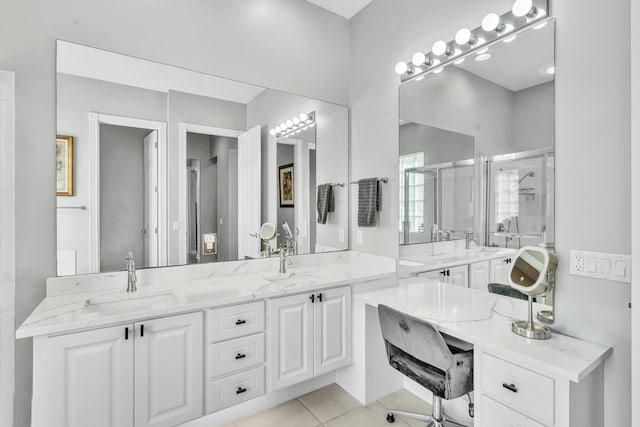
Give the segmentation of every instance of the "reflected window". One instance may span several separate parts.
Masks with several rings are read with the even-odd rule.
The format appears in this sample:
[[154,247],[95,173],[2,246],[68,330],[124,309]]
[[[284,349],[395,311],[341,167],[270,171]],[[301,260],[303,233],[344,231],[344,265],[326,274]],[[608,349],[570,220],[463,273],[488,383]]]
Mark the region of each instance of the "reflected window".
[[424,187],[424,174],[410,173],[409,182],[405,184],[405,170],[424,166],[424,152],[419,152],[400,156],[399,163],[399,187],[400,191],[399,198],[399,232],[404,230],[403,223],[405,219],[405,185],[409,186],[409,196],[407,205],[409,217],[408,231],[413,233],[424,232],[424,217],[423,213]]
[[502,169],[497,174],[495,182],[496,186],[495,195],[495,222],[498,224],[503,223],[519,215],[519,177],[517,169]]

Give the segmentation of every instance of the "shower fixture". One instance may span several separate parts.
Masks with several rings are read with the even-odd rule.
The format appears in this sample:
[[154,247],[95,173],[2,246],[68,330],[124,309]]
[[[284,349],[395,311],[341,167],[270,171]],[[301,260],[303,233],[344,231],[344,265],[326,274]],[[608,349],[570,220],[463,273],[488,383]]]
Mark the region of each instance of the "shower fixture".
[[535,177],[535,173],[534,171],[530,171],[525,174],[525,175],[520,178],[519,183],[521,183],[525,178],[530,177]]

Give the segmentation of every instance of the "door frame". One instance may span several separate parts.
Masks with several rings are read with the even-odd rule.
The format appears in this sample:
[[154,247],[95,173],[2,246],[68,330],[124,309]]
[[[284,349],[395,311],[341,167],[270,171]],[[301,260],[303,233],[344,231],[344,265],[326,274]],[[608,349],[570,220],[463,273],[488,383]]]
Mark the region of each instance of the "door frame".
[[178,215],[179,227],[179,265],[187,264],[187,248],[188,244],[187,221],[187,178],[185,173],[185,169],[187,160],[187,133],[197,133],[212,136],[216,136],[237,138],[246,131],[240,130],[215,127],[185,122],[178,122],[178,195],[179,211]]
[[100,125],[103,124],[154,130],[158,132],[158,247],[158,265],[167,265],[168,250],[167,243],[168,226],[167,215],[167,123],[163,122],[120,116],[104,114],[95,112],[89,112],[90,152],[91,177],[90,182],[91,193],[90,218],[90,273],[100,273]]

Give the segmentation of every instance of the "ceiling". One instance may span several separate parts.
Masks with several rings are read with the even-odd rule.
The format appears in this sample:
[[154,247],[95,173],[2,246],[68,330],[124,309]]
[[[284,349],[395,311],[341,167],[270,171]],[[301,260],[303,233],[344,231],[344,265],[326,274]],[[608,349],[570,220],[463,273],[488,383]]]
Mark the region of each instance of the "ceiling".
[[57,44],[57,72],[72,75],[89,78],[161,92],[172,90],[240,103],[247,104],[262,92],[264,88],[181,68],[85,46],[59,40]]
[[369,4],[373,0],[307,0],[307,1],[347,19],[350,19],[361,10]]
[[483,62],[479,62],[470,57],[465,60],[459,67],[476,75],[515,92],[553,80],[555,76],[547,74],[542,70],[554,64],[554,23],[548,23],[542,29],[531,29],[520,34],[516,39],[509,43],[500,43],[491,47],[487,53],[491,54],[491,58]]

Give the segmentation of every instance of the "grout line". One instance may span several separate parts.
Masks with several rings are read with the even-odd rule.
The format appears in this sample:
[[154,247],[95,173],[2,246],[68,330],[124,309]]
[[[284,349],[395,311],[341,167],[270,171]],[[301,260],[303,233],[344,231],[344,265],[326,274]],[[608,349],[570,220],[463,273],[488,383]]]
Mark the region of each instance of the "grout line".
[[298,400],[306,411],[310,413],[311,414],[313,418],[315,418],[318,423],[316,426],[317,427],[321,426],[324,424],[322,422],[313,412],[300,398],[301,397],[298,397],[294,399],[297,400]]

